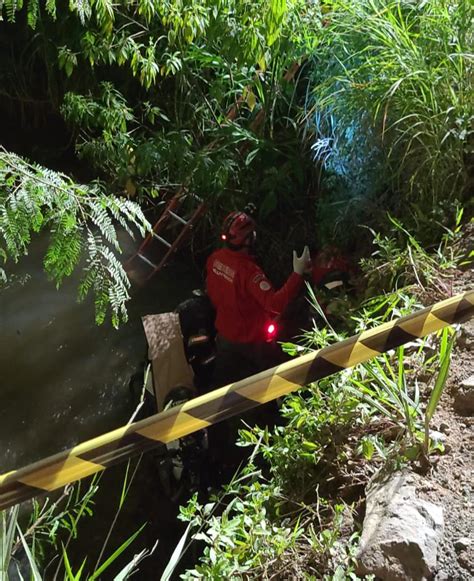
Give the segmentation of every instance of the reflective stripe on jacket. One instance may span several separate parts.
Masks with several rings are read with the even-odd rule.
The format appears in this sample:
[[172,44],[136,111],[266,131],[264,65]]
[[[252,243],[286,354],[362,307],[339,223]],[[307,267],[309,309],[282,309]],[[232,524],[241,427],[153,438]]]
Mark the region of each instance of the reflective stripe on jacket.
[[216,310],[216,328],[219,334],[227,340],[242,343],[262,342],[266,340],[266,326],[273,316],[281,313],[292,299],[296,297],[303,283],[303,277],[293,272],[281,289],[276,291],[262,270],[257,264],[254,257],[245,253],[224,248],[216,251],[207,259],[207,292]]

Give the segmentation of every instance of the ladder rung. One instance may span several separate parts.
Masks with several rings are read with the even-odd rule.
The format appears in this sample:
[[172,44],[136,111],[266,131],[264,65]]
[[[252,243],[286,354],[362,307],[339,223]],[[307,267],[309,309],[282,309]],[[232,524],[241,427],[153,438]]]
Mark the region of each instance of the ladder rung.
[[189,222],[174,212],[170,210],[168,210],[168,213],[174,218],[178,221],[185,225],[189,224],[187,223]]
[[153,268],[156,269],[156,265],[143,255],[139,253],[138,252],[137,256],[146,263]]
[[172,245],[166,240],[154,232],[152,234],[154,238],[158,240],[164,244],[169,248],[171,248]]

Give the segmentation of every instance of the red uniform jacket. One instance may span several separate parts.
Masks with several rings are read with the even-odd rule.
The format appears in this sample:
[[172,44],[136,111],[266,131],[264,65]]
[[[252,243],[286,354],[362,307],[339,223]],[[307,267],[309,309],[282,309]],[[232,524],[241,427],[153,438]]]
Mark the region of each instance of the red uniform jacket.
[[252,256],[245,253],[235,251],[226,248],[215,251],[207,260],[207,292],[216,310],[216,328],[219,334],[227,340],[239,343],[261,342],[266,340],[266,325],[272,319],[272,315],[280,314],[297,294],[303,283],[303,277],[297,273],[292,273],[285,284],[279,291],[275,291],[267,278]]

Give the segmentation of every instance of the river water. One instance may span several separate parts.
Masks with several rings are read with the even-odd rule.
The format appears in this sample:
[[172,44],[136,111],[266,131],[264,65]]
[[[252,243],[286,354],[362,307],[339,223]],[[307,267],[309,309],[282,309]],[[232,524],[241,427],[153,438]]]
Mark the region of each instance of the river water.
[[[0,291],[0,472],[12,470],[125,424],[134,409],[127,385],[130,377],[144,356],[146,345],[141,319],[144,314],[172,311],[179,302],[190,296],[191,290],[202,285],[200,271],[192,263],[176,261],[156,275],[146,286],[134,290],[128,306],[129,321],[116,331],[108,322],[99,327],[95,324],[92,296],[82,304],[76,301],[79,274],[67,279],[58,291],[41,269],[41,258],[45,249],[45,240],[39,239],[32,244],[29,255],[14,267],[12,281],[6,289]],[[158,488],[150,490],[150,475],[141,473],[131,495],[129,515],[122,524],[123,535],[134,533],[144,518],[153,523],[145,539],[150,543],[157,535],[161,538],[158,553],[163,560],[175,541],[173,526],[177,507],[171,507],[161,498]],[[93,524],[83,525],[88,529],[87,537],[98,543],[110,524],[117,498],[111,493],[121,486],[123,467],[116,467],[106,472],[96,506]],[[115,544],[112,537],[109,555]],[[140,549],[147,545],[140,541]],[[167,524],[160,523],[162,516]]]

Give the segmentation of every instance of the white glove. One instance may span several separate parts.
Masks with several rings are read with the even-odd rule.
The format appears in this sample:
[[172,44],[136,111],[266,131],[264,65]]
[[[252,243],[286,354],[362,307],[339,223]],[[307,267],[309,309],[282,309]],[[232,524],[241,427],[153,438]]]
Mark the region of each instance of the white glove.
[[293,268],[295,273],[302,275],[309,267],[310,269],[311,263],[310,254],[308,246],[305,246],[301,255],[298,257],[295,250],[293,250]]

